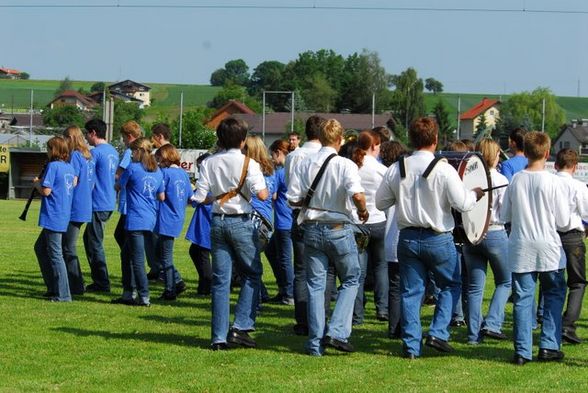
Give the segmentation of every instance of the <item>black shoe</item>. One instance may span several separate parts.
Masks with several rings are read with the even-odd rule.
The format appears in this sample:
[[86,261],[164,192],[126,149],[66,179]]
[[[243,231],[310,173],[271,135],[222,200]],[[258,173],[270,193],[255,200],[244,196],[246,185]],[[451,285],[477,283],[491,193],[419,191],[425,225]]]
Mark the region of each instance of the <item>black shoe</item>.
[[51,298],[55,297],[55,293],[48,291],[46,292],[42,295],[42,296],[46,298]]
[[425,341],[425,345],[432,348],[437,350],[438,351],[448,353],[453,352],[453,348],[447,341],[439,339],[439,338],[432,336],[428,335]]
[[169,291],[164,291],[159,298],[161,300],[171,301],[176,300],[177,296],[176,293]]
[[85,291],[88,292],[95,292],[93,293],[99,292],[106,293],[110,293],[110,288],[108,287],[101,287],[96,284],[97,283],[93,283],[86,286]]
[[466,326],[466,322],[463,320],[455,320],[455,319],[451,321],[450,326],[455,327],[462,327]]
[[309,332],[308,327],[304,325],[300,324],[295,324],[293,327],[293,328],[295,335],[300,336],[308,336]]
[[542,349],[540,347],[538,355],[538,360],[541,361],[559,361],[563,359],[564,358],[564,354],[563,352],[558,350]]
[[120,297],[111,300],[111,304],[119,304],[123,305],[134,306],[136,305],[136,301],[133,299],[127,299]]
[[211,343],[210,349],[213,351],[219,351],[228,350],[230,349],[227,343],[213,343],[212,345]]
[[575,331],[567,329],[564,329],[562,333],[562,339],[566,342],[570,344],[580,344],[584,341],[576,335]]
[[181,293],[185,292],[186,289],[186,285],[184,281],[182,280],[175,284],[175,290],[176,296],[181,294]]
[[518,354],[515,354],[513,358],[513,364],[521,366],[531,361],[530,359],[527,359],[522,356]]
[[433,296],[428,296],[424,299],[423,304],[428,305],[436,305],[437,299]]
[[147,274],[147,279],[150,281],[158,281],[160,275],[159,272],[149,271]]
[[233,328],[231,328],[227,337],[227,342],[245,347],[252,348],[256,348],[256,343],[253,338],[251,338],[247,332]]
[[490,338],[498,340],[505,340],[509,338],[503,333],[501,332],[496,332],[486,329],[482,329],[481,332],[484,338]]
[[388,318],[388,314],[382,313],[377,313],[376,318],[379,321],[388,321],[389,317]]
[[329,336],[325,336],[322,341],[323,346],[333,348],[339,351],[344,352],[350,353],[354,352],[354,348],[352,344],[348,342],[346,342],[333,338]]

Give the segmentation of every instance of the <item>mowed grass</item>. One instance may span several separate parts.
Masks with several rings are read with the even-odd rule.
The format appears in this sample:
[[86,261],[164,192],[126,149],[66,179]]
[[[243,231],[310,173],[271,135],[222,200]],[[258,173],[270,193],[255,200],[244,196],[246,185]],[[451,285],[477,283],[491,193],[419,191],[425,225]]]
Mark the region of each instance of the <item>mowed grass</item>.
[[[113,287],[112,295],[89,294],[76,297],[73,303],[55,304],[40,297],[45,290],[32,248],[39,232],[37,225],[39,203],[34,201],[27,223],[17,220],[25,201],[0,201],[0,392],[110,392],[263,391],[292,392],[304,391],[429,392],[452,391],[531,392],[550,390],[580,392],[588,390],[588,344],[577,346],[564,345],[566,360],[555,364],[531,363],[523,367],[511,366],[512,342],[487,341],[478,346],[467,346],[464,328],[455,329],[451,340],[457,351],[445,357],[425,347],[422,358],[411,362],[400,357],[401,345],[399,341],[386,338],[386,324],[376,321],[372,298],[369,293],[365,324],[354,329],[351,339],[358,352],[344,356],[331,350],[322,358],[309,357],[303,354],[304,339],[291,333],[293,307],[264,304],[254,335],[258,343],[258,349],[241,349],[225,352],[213,352],[208,349],[210,334],[210,299],[195,297],[196,272],[188,256],[188,242],[182,239],[176,241],[175,260],[188,285],[188,290],[176,302],[166,303],[156,300],[162,290],[161,285],[152,286],[153,305],[149,308],[133,308],[108,304],[111,299],[120,294],[120,265],[117,246],[112,236],[118,217],[114,215],[107,224],[105,245]],[[586,305],[577,332],[588,338],[588,313]],[[276,290],[269,267],[265,264],[265,280],[272,296]],[[508,304],[505,334],[512,335],[512,307]],[[89,270],[80,242],[80,252],[83,271],[88,278]],[[424,307],[425,325],[430,321],[432,307]],[[491,291],[488,284],[485,300],[485,308]]]

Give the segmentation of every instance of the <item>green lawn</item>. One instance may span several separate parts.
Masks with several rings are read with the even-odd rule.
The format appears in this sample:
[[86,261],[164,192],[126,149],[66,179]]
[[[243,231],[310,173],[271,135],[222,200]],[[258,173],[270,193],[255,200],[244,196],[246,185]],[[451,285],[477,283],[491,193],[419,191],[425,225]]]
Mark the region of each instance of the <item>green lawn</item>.
[[[353,331],[351,339],[357,350],[356,354],[342,355],[331,351],[321,359],[303,355],[304,339],[291,334],[293,308],[287,306],[265,305],[254,334],[260,348],[252,350],[241,349],[225,352],[208,351],[210,332],[210,305],[208,299],[195,297],[196,274],[187,252],[188,242],[180,238],[176,245],[176,262],[188,285],[188,291],[173,304],[154,300],[151,308],[131,308],[109,304],[110,299],[120,294],[120,266],[117,247],[112,235],[118,217],[112,217],[107,226],[106,250],[114,289],[112,295],[85,295],[68,304],[52,304],[40,298],[44,288],[33,252],[33,244],[40,231],[36,225],[39,204],[34,202],[27,223],[17,220],[25,201],[0,201],[0,315],[2,319],[0,339],[0,392],[37,392],[42,391],[87,392],[155,391],[160,392],[209,391],[275,391],[286,392],[309,391],[352,391],[433,392],[452,391],[531,392],[551,390],[581,392],[588,390],[588,352],[585,346],[563,346],[567,358],[560,364],[531,363],[519,368],[508,363],[512,355],[512,343],[489,341],[475,347],[466,345],[465,328],[456,329],[452,339],[456,352],[446,357],[426,348],[422,358],[411,362],[400,357],[401,345],[399,341],[386,339],[386,324],[375,321],[375,311],[369,297],[366,323]],[[585,306],[577,333],[588,338],[588,307]],[[276,291],[268,267],[265,276],[272,295]],[[511,308],[509,304],[505,332],[511,336]],[[163,289],[155,285],[151,295],[155,300]],[[425,320],[430,320],[432,307],[424,308]],[[88,274],[87,261],[82,258],[83,271]]]

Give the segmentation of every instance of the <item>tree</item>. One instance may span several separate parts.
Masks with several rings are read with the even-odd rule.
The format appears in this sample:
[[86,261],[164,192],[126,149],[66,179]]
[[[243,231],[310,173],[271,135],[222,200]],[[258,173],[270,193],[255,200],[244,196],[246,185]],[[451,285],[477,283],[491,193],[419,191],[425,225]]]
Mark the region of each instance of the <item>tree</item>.
[[312,111],[321,112],[330,112],[335,106],[335,101],[338,94],[331,86],[324,75],[319,72],[312,77],[311,87],[306,90],[303,95],[305,103]]
[[105,90],[106,86],[104,82],[96,82],[90,87],[90,91],[93,92],[102,92]]
[[60,83],[59,86],[55,92],[54,97],[57,97],[61,95],[64,91],[69,90],[73,90],[73,85],[71,81],[67,75]]
[[449,114],[442,99],[439,99],[433,110],[433,113],[436,119],[438,125],[439,131],[439,136],[441,141],[441,145],[445,146],[451,138],[452,134],[452,127],[449,118]]
[[211,75],[210,82],[212,86],[223,86],[227,78],[226,77],[226,72],[224,68],[222,68],[214,71]]
[[46,126],[53,127],[66,127],[72,125],[77,125],[82,129],[86,121],[84,114],[81,110],[74,106],[62,106],[49,109],[43,110],[43,121]]
[[[278,61],[266,61],[259,64],[254,70],[249,82],[248,93],[252,96],[258,99],[262,98],[263,91],[279,91],[288,90],[285,86],[285,81],[283,76],[286,66],[286,65]],[[270,94],[266,96],[266,105],[276,111],[284,111],[286,106],[289,101],[289,97],[285,94]]]
[[439,81],[438,81],[433,78],[427,78],[425,81],[425,89],[436,94],[443,92],[443,84]]
[[476,134],[484,133],[485,132],[487,127],[485,114],[483,112],[479,119],[478,123],[476,126],[475,134],[478,135]]
[[[182,117],[182,140],[181,147],[189,149],[211,149],[215,144],[217,139],[215,130],[210,129],[205,126],[205,122],[211,116],[211,110],[203,107],[199,107],[195,109],[185,112]],[[172,136],[172,143],[179,147],[179,119],[177,119],[172,122],[171,126],[173,131]]]
[[223,68],[215,70],[211,75],[210,81],[212,86],[223,86],[229,83],[243,86],[247,86],[249,82],[249,69],[244,60],[240,59],[228,61]]
[[229,83],[222,88],[215,96],[212,100],[207,103],[208,107],[217,109],[225,105],[228,101],[232,99],[240,101],[244,103],[253,110],[257,112],[260,112],[262,108],[259,102],[253,98],[248,95],[245,87],[234,84]]
[[416,70],[412,68],[409,68],[400,74],[392,76],[392,82],[395,87],[393,92],[392,103],[393,111],[399,121],[403,123],[405,133],[411,122],[417,118],[425,115],[425,110],[423,90],[423,81],[418,76]]
[[30,74],[26,72],[21,72],[19,76],[19,78],[23,80],[27,80],[30,79]]

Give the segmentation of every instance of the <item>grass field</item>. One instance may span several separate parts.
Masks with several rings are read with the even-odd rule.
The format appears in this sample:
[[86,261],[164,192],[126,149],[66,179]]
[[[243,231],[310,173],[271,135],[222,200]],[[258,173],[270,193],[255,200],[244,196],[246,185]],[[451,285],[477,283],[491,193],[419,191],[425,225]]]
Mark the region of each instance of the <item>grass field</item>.
[[[328,391],[452,392],[456,391],[531,392],[554,390],[565,392],[582,392],[588,390],[588,352],[585,346],[563,346],[567,358],[559,364],[531,363],[519,368],[509,364],[513,345],[509,342],[485,342],[476,347],[466,345],[465,328],[455,329],[452,340],[457,352],[445,357],[425,347],[423,357],[413,362],[400,358],[401,346],[399,341],[386,338],[386,325],[375,320],[375,312],[369,296],[365,324],[354,329],[351,339],[357,351],[349,356],[331,352],[321,359],[303,355],[304,339],[291,334],[293,308],[286,306],[264,305],[254,336],[258,343],[258,349],[215,352],[208,350],[210,334],[210,299],[195,297],[196,274],[187,252],[188,242],[180,238],[176,243],[175,260],[188,285],[188,291],[175,302],[166,304],[154,299],[151,308],[131,308],[109,304],[110,299],[120,294],[120,266],[117,247],[112,235],[117,219],[115,215],[107,225],[106,251],[113,285],[112,296],[87,294],[68,304],[49,303],[41,298],[44,288],[32,247],[39,232],[37,221],[39,204],[34,202],[27,223],[17,220],[25,201],[0,201],[0,312],[2,333],[0,337],[0,392],[104,392],[269,391],[273,392]],[[585,304],[578,334],[588,338],[588,308]],[[512,335],[511,305],[508,305],[505,334]],[[275,292],[275,286],[267,265],[265,276],[272,296]],[[152,288],[152,298],[156,299],[162,291],[161,285]],[[426,321],[430,320],[432,308],[428,307],[423,310]],[[87,261],[82,257],[83,271],[88,274]]]

